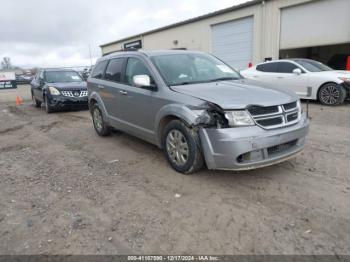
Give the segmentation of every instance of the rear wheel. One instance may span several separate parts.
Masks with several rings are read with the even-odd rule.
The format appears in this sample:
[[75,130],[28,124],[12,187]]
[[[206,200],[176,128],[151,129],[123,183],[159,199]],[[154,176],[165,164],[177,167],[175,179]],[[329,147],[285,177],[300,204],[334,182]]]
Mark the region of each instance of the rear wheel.
[[33,92],[32,94],[32,101],[34,106],[38,108],[40,108],[42,103],[42,102],[38,100],[34,97]]
[[346,91],[342,86],[335,83],[327,83],[321,87],[318,94],[318,98],[322,105],[333,106],[338,105],[343,103],[346,97]]
[[199,139],[198,135],[196,131],[187,127],[182,121],[178,120],[173,120],[166,126],[163,135],[162,139],[164,152],[167,159],[172,168],[178,172],[185,174],[189,174],[194,173],[200,170],[203,166],[204,162],[200,146]]
[[96,131],[99,136],[106,136],[110,135],[111,130],[110,129],[106,123],[103,117],[103,115],[99,107],[98,108],[98,104],[94,104],[92,107],[92,116],[94,127]]

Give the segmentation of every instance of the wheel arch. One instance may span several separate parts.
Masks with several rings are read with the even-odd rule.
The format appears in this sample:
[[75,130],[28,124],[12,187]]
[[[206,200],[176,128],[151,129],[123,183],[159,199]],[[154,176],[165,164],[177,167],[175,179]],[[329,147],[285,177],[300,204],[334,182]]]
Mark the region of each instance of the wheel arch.
[[324,82],[318,87],[317,92],[317,97],[316,95],[317,101],[319,101],[319,93],[322,87],[327,84],[333,84],[340,85],[340,84],[334,81],[326,81],[328,82]]
[[155,126],[154,128],[157,140],[157,145],[162,148],[162,136],[164,128],[171,120],[178,119],[184,122],[185,125],[190,128],[196,125],[198,125],[198,119],[199,117],[198,112],[196,112],[185,105],[181,104],[168,104],[161,109],[156,116],[155,121]]
[[[179,120],[183,121],[182,119],[177,116],[173,115],[167,115],[160,119],[157,131],[157,143],[160,148],[163,148],[163,132],[165,128],[171,121],[175,120]],[[185,121],[184,122],[187,124]]]
[[89,97],[89,101],[88,103],[90,111],[91,113],[92,106],[97,103],[98,104],[100,109],[102,112],[103,116],[107,121],[108,123],[108,115],[104,104],[101,98],[97,92],[92,92]]

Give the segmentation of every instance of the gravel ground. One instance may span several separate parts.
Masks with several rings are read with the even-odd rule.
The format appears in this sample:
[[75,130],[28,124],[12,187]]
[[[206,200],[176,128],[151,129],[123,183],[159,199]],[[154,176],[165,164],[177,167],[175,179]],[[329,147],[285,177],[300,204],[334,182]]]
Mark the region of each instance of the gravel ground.
[[88,111],[55,113],[50,115],[28,104],[16,107],[0,103],[0,254],[204,254],[350,254],[350,108],[349,104],[331,108],[312,103],[309,110],[313,121],[305,150],[295,158],[275,166],[247,172],[221,172],[204,170],[191,176],[180,175],[169,168],[161,151],[156,147],[126,134],[116,133],[106,138],[100,138],[95,134]]

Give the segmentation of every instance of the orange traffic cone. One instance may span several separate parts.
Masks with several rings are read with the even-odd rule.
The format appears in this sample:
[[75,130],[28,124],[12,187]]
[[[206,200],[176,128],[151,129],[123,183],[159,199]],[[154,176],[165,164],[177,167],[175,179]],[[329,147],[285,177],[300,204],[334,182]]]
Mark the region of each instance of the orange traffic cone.
[[18,95],[16,98],[16,105],[21,105],[23,101]]

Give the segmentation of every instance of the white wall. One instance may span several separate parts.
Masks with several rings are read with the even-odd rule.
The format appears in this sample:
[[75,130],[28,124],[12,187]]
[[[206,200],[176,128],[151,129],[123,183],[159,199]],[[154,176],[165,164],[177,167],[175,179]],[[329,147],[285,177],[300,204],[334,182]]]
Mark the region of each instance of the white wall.
[[283,49],[329,45],[350,42],[350,0],[322,0],[291,7],[283,8],[281,16],[281,35],[280,48]]
[[[138,39],[142,39],[143,45],[143,49],[163,49],[178,48],[183,47],[208,52],[212,52],[211,41],[211,26],[220,23],[250,16],[254,16],[253,57],[252,62],[255,64],[262,61],[268,57],[275,59],[279,59],[281,20],[281,10],[287,7],[296,6],[306,3],[322,1],[326,1],[330,4],[335,1],[344,1],[349,4],[350,0],[270,0],[263,3],[243,8],[213,17],[208,18],[198,21],[161,31],[120,42],[102,48],[102,53],[109,53],[109,52],[122,49],[124,43],[133,41]],[[174,44],[174,40],[178,41],[177,45]],[[336,18],[336,15],[332,15],[332,19]],[[305,12],[305,17],[309,14]],[[304,29],[299,26],[300,30]]]

